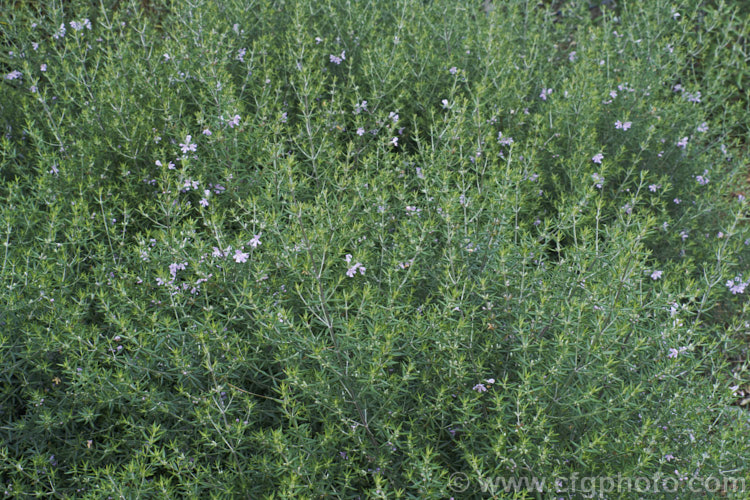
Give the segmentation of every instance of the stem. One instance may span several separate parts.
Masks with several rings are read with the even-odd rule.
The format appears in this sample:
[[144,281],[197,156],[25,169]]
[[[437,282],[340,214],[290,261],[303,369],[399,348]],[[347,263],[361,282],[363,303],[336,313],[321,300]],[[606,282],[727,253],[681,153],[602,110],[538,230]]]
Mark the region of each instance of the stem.
[[[336,334],[334,329],[332,320],[326,305],[326,301],[321,278],[325,256],[315,277],[315,280],[317,285],[318,297],[320,301],[324,322],[329,332],[339,366],[345,366]],[[371,430],[367,421],[366,410],[362,408],[356,396],[349,386],[352,383],[346,371],[343,373],[337,373],[340,382],[343,388],[351,399],[366,431],[370,440],[375,447],[379,447],[379,443]],[[297,217],[300,227],[305,248],[312,263],[313,259],[309,243],[304,226],[301,219],[301,210],[297,213]]]

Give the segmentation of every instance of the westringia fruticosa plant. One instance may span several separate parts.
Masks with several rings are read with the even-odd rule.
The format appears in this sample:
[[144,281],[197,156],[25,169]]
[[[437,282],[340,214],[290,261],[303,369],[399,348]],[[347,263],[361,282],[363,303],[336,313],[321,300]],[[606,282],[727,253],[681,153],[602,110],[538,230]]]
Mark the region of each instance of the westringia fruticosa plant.
[[[743,183],[748,168],[747,17],[721,1],[573,2],[402,0],[391,2],[289,0],[41,2],[0,1],[0,457],[0,490],[6,497],[95,498],[364,498],[580,498],[553,479],[589,476],[662,477],[679,490],[695,477],[745,477],[749,460],[746,346],[750,243]],[[531,488],[492,492],[492,478],[533,477],[549,482],[544,494]],[[637,498],[637,493],[614,490],[605,498]],[[710,494],[744,498],[738,487]]]

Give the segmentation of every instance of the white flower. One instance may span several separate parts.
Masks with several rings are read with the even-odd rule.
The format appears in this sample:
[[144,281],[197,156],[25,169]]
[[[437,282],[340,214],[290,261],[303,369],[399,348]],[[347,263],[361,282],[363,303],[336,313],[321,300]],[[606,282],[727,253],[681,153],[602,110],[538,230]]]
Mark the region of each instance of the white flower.
[[196,144],[191,143],[192,136],[191,135],[187,135],[185,141],[185,143],[180,143],[180,147],[181,147],[183,153],[184,153],[191,152],[189,151],[195,152],[197,147]]
[[246,262],[250,254],[242,252],[240,249],[237,249],[233,258],[237,263],[242,263]]
[[[359,262],[357,262],[348,269],[346,273],[348,277],[353,277],[359,269],[360,274],[364,276],[366,268]],[[351,262],[352,258],[351,254],[347,254],[345,258],[346,262],[349,263]]]
[[615,123],[615,128],[618,129],[627,130],[632,126],[632,122],[622,122],[618,120]]
[[346,273],[348,277],[353,277],[356,273],[358,269],[360,273],[360,274],[364,276],[366,268],[360,263],[358,262],[348,269]]
[[498,134],[498,140],[499,144],[508,146],[514,143],[514,141],[512,137],[503,137],[503,135],[501,131]]
[[732,293],[733,295],[745,293],[744,292],[749,282],[743,282],[741,276],[737,276],[732,280],[727,280],[726,285]]
[[61,23],[61,24],[58,30],[54,35],[53,33],[53,38],[58,39],[65,36],[66,32],[66,29],[64,23]]
[[262,232],[255,235],[254,236],[249,242],[248,244],[249,244],[254,248],[255,248],[262,243],[260,241],[259,239],[262,234]]
[[239,125],[241,119],[239,115],[235,115],[228,123],[231,129],[232,128]]

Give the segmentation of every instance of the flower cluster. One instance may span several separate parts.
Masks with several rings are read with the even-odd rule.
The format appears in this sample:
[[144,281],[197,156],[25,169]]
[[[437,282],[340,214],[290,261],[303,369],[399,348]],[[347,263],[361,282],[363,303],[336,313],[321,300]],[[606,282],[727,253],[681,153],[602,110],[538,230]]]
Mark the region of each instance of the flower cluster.
[[176,277],[177,271],[180,270],[185,270],[187,266],[187,262],[182,262],[184,263],[173,263],[169,266],[171,277],[172,275],[173,281]]
[[701,185],[705,185],[709,183],[709,179],[707,175],[709,170],[705,169],[702,175],[699,175],[695,177],[697,182]]
[[675,358],[680,354],[684,352],[689,348],[685,346],[683,346],[678,349],[672,348],[669,349],[668,358]]
[[701,102],[701,92],[699,91],[692,93],[686,91],[682,94],[688,102],[699,103]]
[[355,108],[353,112],[355,115],[359,114],[363,111],[369,111],[367,108],[367,102],[368,101],[364,100],[360,103],[355,103]]
[[91,30],[92,26],[90,20],[87,18],[80,22],[76,21],[71,21],[69,24],[73,30],[78,31],[79,31],[85,28],[89,30]]
[[[197,295],[200,291],[200,285],[213,276],[213,274],[208,274],[206,277],[197,279],[193,284],[186,280],[178,284],[174,283],[177,279],[177,271],[186,270],[188,263],[186,262],[177,262],[170,264],[169,268],[171,279],[167,281],[159,277],[156,278],[156,282],[157,286],[164,286],[171,290],[171,295],[173,296],[185,291],[189,291],[192,295]],[[147,252],[143,251],[140,255],[145,262],[149,260]],[[139,277],[137,283],[142,283],[142,281]],[[152,240],[152,245],[156,243]]]
[[228,120],[228,124],[230,128],[233,128],[239,125],[240,121],[240,115],[238,115],[236,114],[229,122]]
[[247,253],[241,251],[243,250],[237,249],[236,249],[233,258],[237,263],[245,263],[250,255]]
[[618,119],[615,123],[615,128],[617,129],[621,129],[625,131],[629,129],[631,127],[632,123],[633,122],[626,121],[628,122],[622,122]]
[[598,189],[602,189],[604,181],[604,179],[599,173],[595,173],[591,175],[591,176],[595,183],[595,185]]
[[498,140],[499,144],[509,146],[514,143],[514,141],[512,137],[503,137],[503,133],[499,131],[498,136]]
[[185,154],[189,152],[195,152],[197,149],[197,145],[193,143],[191,143],[192,137],[191,135],[187,135],[184,143],[179,144],[181,148],[183,154]]
[[727,281],[726,285],[729,289],[733,295],[739,294],[743,294],[750,281],[743,281],[740,274],[733,279]]
[[59,28],[58,31],[53,34],[53,38],[55,39],[59,39],[65,36],[66,32],[66,29],[64,23],[61,23]]
[[[359,270],[360,274],[364,276],[366,269],[360,262],[357,262],[349,268],[345,274],[349,277],[354,277],[357,271]],[[352,258],[352,254],[348,254],[344,257],[347,263],[351,263]]]
[[477,393],[487,392],[488,388],[488,386],[490,387],[495,383],[495,379],[494,378],[491,378],[484,380],[484,383],[479,383],[475,385],[472,389],[473,390],[479,392]]
[[254,235],[252,239],[247,243],[253,247],[251,248],[256,248],[261,244],[260,239],[259,239],[262,234],[262,232]]
[[330,55],[329,57],[331,62],[337,65],[340,65],[342,61],[346,59],[345,55],[345,51],[342,51],[340,55],[339,56],[335,55]]

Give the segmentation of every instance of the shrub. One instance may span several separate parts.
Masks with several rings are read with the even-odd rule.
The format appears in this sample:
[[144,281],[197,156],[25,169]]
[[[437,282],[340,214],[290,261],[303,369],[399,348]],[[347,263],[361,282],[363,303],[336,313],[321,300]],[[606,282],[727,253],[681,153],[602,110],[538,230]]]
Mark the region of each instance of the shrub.
[[[687,2],[632,2],[595,12],[577,1],[545,6],[518,0],[499,3],[486,15],[477,2],[228,2],[99,5],[76,1],[37,10],[15,4],[3,21],[0,173],[3,306],[0,475],[7,496],[98,497],[407,498],[488,497],[502,492],[495,478],[545,477],[546,491],[576,499],[580,492],[553,486],[554,477],[661,477],[684,492],[691,478],[746,476],[748,417],[737,401],[749,389],[746,365],[747,203],[743,196],[748,115],[740,51],[728,41],[748,23],[734,7]],[[534,499],[538,492],[527,485],[505,494]]]

